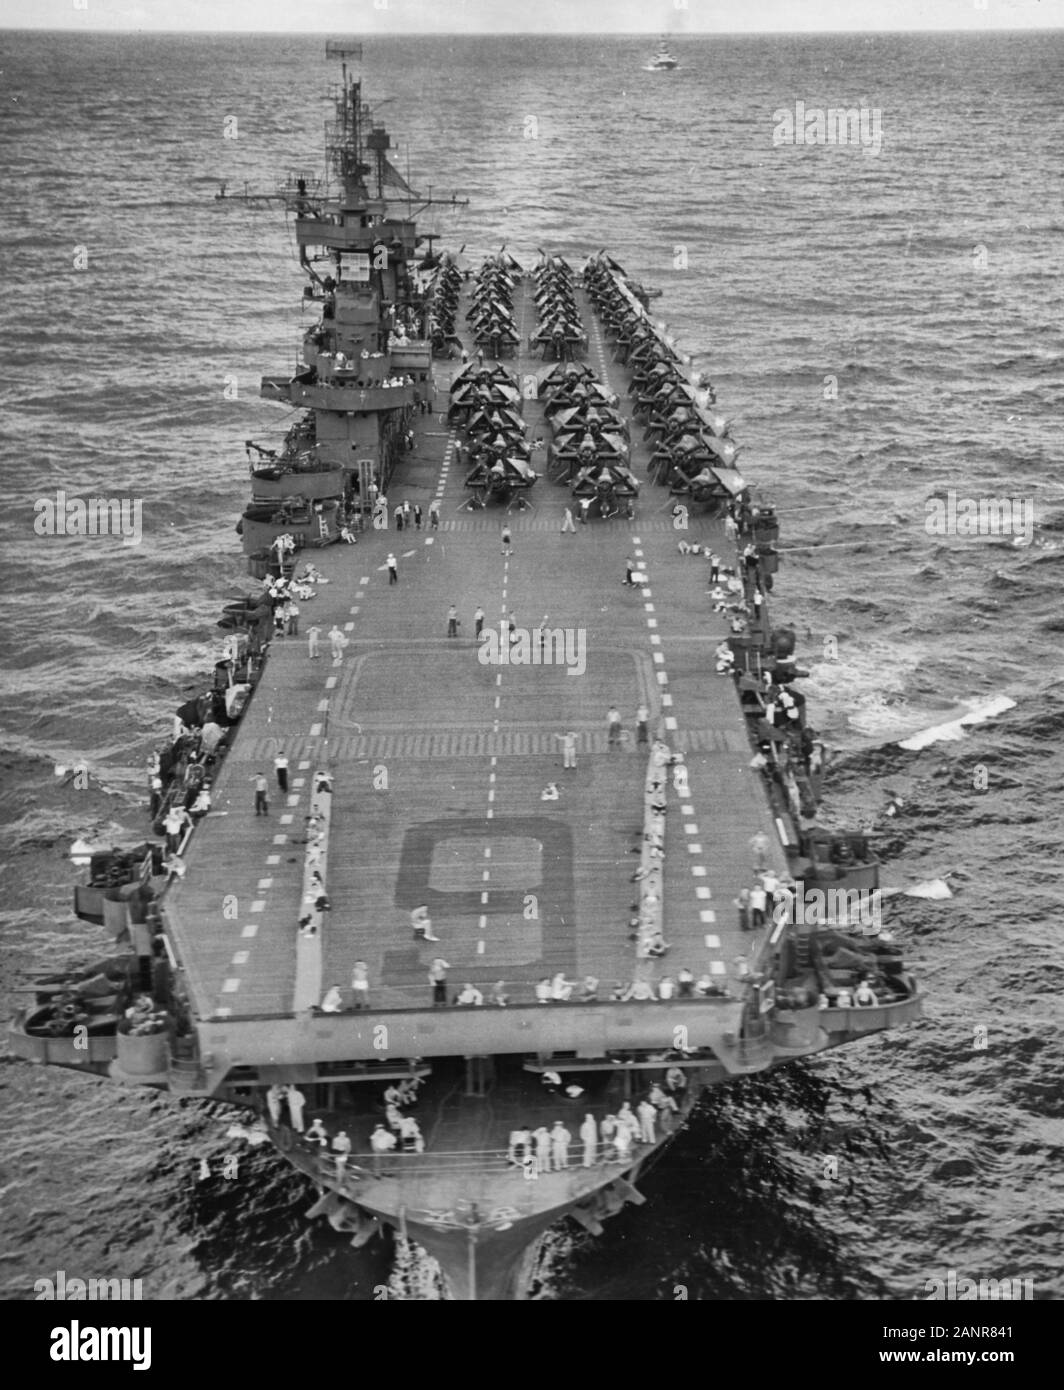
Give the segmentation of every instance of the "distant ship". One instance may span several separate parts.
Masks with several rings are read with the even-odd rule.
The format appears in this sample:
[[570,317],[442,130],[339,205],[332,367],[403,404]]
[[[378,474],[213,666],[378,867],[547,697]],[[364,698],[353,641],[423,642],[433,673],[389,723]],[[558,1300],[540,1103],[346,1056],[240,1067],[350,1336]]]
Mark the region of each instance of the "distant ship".
[[662,36],[655,54],[644,66],[644,71],[671,71],[679,67],[678,61],[670,54],[666,40]]
[[920,993],[889,933],[818,905],[875,892],[879,865],[866,835],[815,826],[824,750],[807,718],[792,630],[772,625],[768,601],[780,563],[778,515],[743,476],[712,390],[647,313],[647,292],[602,250],[577,267],[542,250],[527,271],[509,251],[483,248],[476,271],[417,231],[415,216],[438,201],[417,196],[387,158],[392,141],[346,68],[358,45],[328,45],[345,66],[327,141],[331,179],[290,178],[277,197],[292,217],[309,314],[296,373],[263,378],[262,395],[297,413],[274,448],[247,441],[250,498],[239,524],[251,591],[224,606],[216,664],[150,763],[152,838],[128,850],[74,846],[89,875],[74,897],[77,916],[110,927],[123,948],[78,971],[37,977],[8,1037],[17,1057],[238,1107],[316,1189],[308,1214],[363,1242],[394,1240],[398,1297],[416,1245],[435,1257],[452,1296],[499,1300],[527,1288],[538,1237],[566,1216],[593,1233],[626,1204],[644,1202],[638,1182],[685,1124],[702,1091],[906,1023],[920,1015]]

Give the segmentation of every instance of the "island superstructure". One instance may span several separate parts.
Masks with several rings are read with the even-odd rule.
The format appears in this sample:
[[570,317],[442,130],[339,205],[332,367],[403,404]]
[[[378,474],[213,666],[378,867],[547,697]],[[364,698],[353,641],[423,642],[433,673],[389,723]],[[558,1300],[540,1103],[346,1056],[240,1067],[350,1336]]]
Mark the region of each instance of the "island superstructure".
[[296,176],[282,187],[305,273],[309,323],[295,373],[265,377],[262,394],[300,412],[278,448],[248,441],[251,499],[239,523],[252,591],[227,607],[212,688],[180,709],[180,734],[163,752],[155,825],[172,843],[95,862],[78,911],[123,933],[129,948],[79,979],[48,983],[8,1036],[19,1055],[254,1109],[279,1150],[317,1186],[313,1210],[361,1242],[387,1228],[435,1256],[455,1297],[500,1298],[521,1290],[537,1237],[567,1214],[592,1230],[627,1201],[706,1087],[813,1054],[916,1017],[921,1000],[888,933],[794,909],[796,903],[875,891],[877,864],[866,837],[816,829],[821,749],[807,721],[792,633],[769,620],[780,520],[745,478],[709,383],[692,376],[646,308],[647,294],[602,250],[573,265],[562,255],[492,248],[470,263],[419,236],[413,207],[427,207],[389,161],[390,140],[349,68],[361,51],[330,44],[342,64],[324,180]]

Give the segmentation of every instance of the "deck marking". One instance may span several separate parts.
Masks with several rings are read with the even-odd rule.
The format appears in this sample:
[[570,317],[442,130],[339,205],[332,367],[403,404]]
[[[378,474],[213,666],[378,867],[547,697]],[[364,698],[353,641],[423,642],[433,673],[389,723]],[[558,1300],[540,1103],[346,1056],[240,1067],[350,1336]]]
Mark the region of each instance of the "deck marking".
[[654,651],[651,656],[655,664],[664,664],[665,659],[663,653],[659,651]]
[[658,683],[663,685],[667,683],[668,680],[667,673],[663,671],[658,671],[656,674]]
[[287,836],[283,834],[278,834],[273,837],[272,843],[276,845],[282,845],[287,843]]
[[329,708],[329,700],[326,698],[319,701],[317,708],[317,712],[327,712]]
[[293,779],[291,784],[293,788],[302,788],[305,784],[305,778],[298,777]]
[[[653,632],[650,636],[650,641],[653,646],[660,646],[661,642],[661,636]],[[649,620],[652,622],[655,620]]]
[[669,694],[663,693],[661,696],[661,702],[663,707],[667,708],[671,708],[673,704],[673,697]]
[[265,877],[257,881],[257,888],[261,890],[267,889],[273,886],[273,877]]
[[[311,764],[309,760],[299,761],[298,766],[299,770],[308,770]],[[297,784],[298,785],[302,785],[302,780]]]
[[489,807],[486,813],[486,818],[491,820],[494,816],[494,811]]
[[291,824],[294,819],[294,815],[285,813],[279,817],[279,823],[284,825]]
[[267,865],[276,865],[280,863],[280,855],[268,855],[265,861]]
[[698,825],[691,822],[684,822],[684,833],[690,835],[698,835]]
[[322,727],[321,723],[314,723],[310,726],[309,735],[311,737],[318,737],[321,735]]
[[242,950],[235,953],[232,958],[231,965],[239,966],[247,963],[250,957],[250,952],[246,950]]
[[287,806],[292,807],[299,805],[300,797],[296,794],[292,794],[287,797]]
[[487,903],[489,900],[489,894],[487,890],[482,890],[481,897],[481,901],[482,905]]
[[218,1018],[227,1018],[232,1016],[232,1010],[227,1007],[219,1007],[215,1009],[213,1017]]
[[676,731],[678,727],[677,721],[674,716],[666,716],[665,721],[666,729],[670,731]]
[[700,877],[705,877],[707,872],[704,866],[698,865],[694,865],[691,870],[693,876]]
[[690,854],[697,855],[702,853],[702,848],[701,844],[693,843],[689,843],[687,847]]
[[644,606],[645,612],[652,613],[656,611],[654,603],[645,603]]
[[478,929],[482,931],[486,929],[487,918],[485,914],[481,914],[479,918]]
[[488,794],[488,802],[491,803],[495,800],[495,788],[490,788]]
[[344,630],[347,632],[353,631],[355,627],[355,623],[353,621],[349,621],[344,624]]
[[241,981],[238,977],[229,977],[224,982],[222,988],[222,993],[234,993],[239,989]]
[[495,783],[497,774],[494,771],[489,774],[489,783]]
[[[655,618],[647,618],[647,624],[648,628],[655,629],[658,625],[658,620]],[[656,640],[660,641],[660,637]]]
[[685,799],[691,796],[690,788],[688,787],[682,786],[675,789],[678,795],[681,799]]
[[370,576],[363,576],[358,582],[362,585],[367,585],[370,581]]
[[643,591],[644,597],[648,599],[652,597],[652,592],[649,588],[644,586]]
[[[714,934],[707,934],[704,939],[707,948],[712,949],[719,949],[721,945],[719,936]],[[716,919],[714,913],[700,913],[700,919],[708,923],[715,923]]]
[[695,890],[697,898],[704,900],[711,898],[711,891],[709,887],[703,886],[697,886]]
[[255,913],[260,913],[265,910],[266,904],[264,899],[253,900],[250,906],[250,912]]
[[254,938],[258,933],[258,923],[253,922],[245,925],[240,934],[244,938]]
[[492,850],[490,846],[486,846],[484,852],[484,857],[490,859],[492,856]]
[[726,974],[726,968],[724,962],[718,960],[710,961],[710,973],[714,975],[722,975]]
[[483,940],[479,940],[477,946],[477,954],[482,956],[485,952],[485,943]]
[[490,767],[496,767],[498,759],[496,755],[492,755],[490,762]]
[[681,814],[685,816],[695,814],[693,806],[683,803],[680,808],[681,810]]

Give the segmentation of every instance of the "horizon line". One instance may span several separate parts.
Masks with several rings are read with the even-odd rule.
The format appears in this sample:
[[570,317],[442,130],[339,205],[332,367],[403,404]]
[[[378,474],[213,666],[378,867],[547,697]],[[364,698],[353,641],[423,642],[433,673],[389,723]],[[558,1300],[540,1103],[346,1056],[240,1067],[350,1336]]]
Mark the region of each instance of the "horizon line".
[[[977,28],[911,27],[891,29],[832,28],[816,29],[705,29],[663,34],[671,41],[678,42],[695,37],[737,37],[756,36],[795,37],[820,34],[840,34],[866,37],[891,34],[956,34],[975,36],[991,33],[1028,34],[1064,32],[1064,19],[1059,24],[1042,26],[982,26]],[[344,32],[334,28],[312,29],[213,29],[191,28],[182,29],[23,25],[0,23],[0,32],[56,34],[162,35],[305,36],[338,36]],[[550,30],[470,30],[414,32],[399,30],[343,35],[364,43],[383,38],[432,38],[533,37],[644,38],[662,34],[661,29],[647,30],[585,31],[560,29]]]

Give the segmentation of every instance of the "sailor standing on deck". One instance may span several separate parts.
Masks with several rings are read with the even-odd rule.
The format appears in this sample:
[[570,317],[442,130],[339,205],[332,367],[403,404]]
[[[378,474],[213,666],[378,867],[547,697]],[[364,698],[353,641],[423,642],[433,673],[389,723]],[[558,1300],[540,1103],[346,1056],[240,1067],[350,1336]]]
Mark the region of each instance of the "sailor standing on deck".
[[273,1127],[279,1126],[281,1119],[281,1102],[284,1097],[283,1088],[275,1084],[267,1089],[265,1097],[267,1108]]
[[474,613],[475,637],[479,642],[482,633],[485,615],[484,610],[478,605]]
[[389,577],[389,585],[398,583],[397,561],[394,553],[390,552],[386,559]]
[[550,1157],[551,1149],[551,1133],[545,1126],[541,1126],[534,1131],[532,1136],[535,1142],[535,1154],[537,1170],[541,1173],[550,1171],[551,1167]]
[[638,1105],[638,1114],[640,1122],[641,1139],[645,1144],[655,1144],[655,1121],[657,1112],[653,1104],[645,1099]]
[[447,637],[458,637],[458,620],[456,607],[452,604],[448,610],[448,624]]
[[313,626],[307,631],[308,643],[308,652],[310,659],[317,659],[319,656],[319,640],[321,633],[321,628],[318,626]]
[[268,815],[268,802],[267,798],[268,784],[265,776],[258,774],[251,779],[255,785],[255,816]]
[[554,1167],[559,1170],[568,1169],[568,1148],[572,1137],[570,1131],[563,1126],[562,1122],[557,1121],[551,1131],[552,1153]]
[[593,1165],[596,1155],[598,1135],[596,1122],[592,1113],[587,1113],[579,1131],[579,1136],[583,1144],[583,1153],[582,1166],[588,1168]]
[[637,734],[637,744],[646,745],[648,742],[648,729],[649,711],[645,704],[640,704],[636,712]]
[[576,529],[571,508],[567,506],[565,509],[563,523],[561,529],[562,533],[570,532],[575,533]]
[[615,748],[620,747],[621,735],[621,721],[619,711],[612,705],[607,713],[608,729],[608,748],[611,752]]
[[276,776],[279,788],[282,793],[288,793],[288,759],[284,752],[283,748],[277,750],[278,751],[274,761]]
[[304,1133],[303,1113],[306,1101],[305,1095],[294,1085],[290,1085],[287,1089],[286,1098],[290,1117],[291,1127],[299,1133]]
[[567,769],[576,767],[576,758],[575,754],[577,734],[573,731],[569,731],[563,734],[554,735],[562,741],[563,749],[563,767]]

